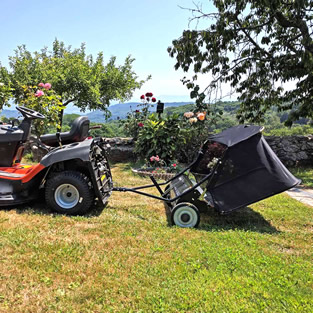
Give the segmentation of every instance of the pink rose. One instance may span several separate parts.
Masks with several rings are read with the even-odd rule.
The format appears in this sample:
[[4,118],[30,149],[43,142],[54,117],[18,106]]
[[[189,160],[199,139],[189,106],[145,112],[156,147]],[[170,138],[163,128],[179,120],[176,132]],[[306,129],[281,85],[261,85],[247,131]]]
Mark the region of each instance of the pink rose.
[[171,165],[174,167],[176,167],[178,165],[175,163]]
[[40,87],[44,87],[46,85],[42,82],[37,85]]
[[139,124],[138,122],[138,127],[143,127],[144,125],[144,124],[140,122]]
[[39,97],[44,95],[44,92],[41,90],[37,90],[35,94],[36,97]]
[[45,85],[44,83],[44,87],[47,91],[48,90],[51,88],[51,84],[50,83],[46,83]]
[[151,100],[152,102],[156,102],[156,98],[154,96]]

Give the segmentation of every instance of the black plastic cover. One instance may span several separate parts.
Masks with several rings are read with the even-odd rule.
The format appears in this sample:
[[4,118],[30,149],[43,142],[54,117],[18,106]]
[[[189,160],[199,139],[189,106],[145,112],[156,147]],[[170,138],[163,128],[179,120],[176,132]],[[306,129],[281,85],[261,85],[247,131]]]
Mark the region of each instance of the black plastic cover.
[[236,131],[234,136],[229,132],[224,132],[224,136],[215,136],[219,141],[225,144],[227,137],[229,146],[226,152],[223,160],[217,171],[216,178],[213,186],[210,186],[210,191],[213,197],[215,207],[222,213],[227,213],[231,211],[248,205],[287,190],[299,184],[300,180],[293,176],[283,164],[272,150],[260,132],[257,132],[258,127],[251,128],[240,137]]
[[221,143],[229,147],[233,146],[241,142],[246,140],[255,135],[262,132],[263,127],[261,126],[249,125],[238,125],[225,130],[222,132],[218,134],[211,136],[208,138],[209,140]]
[[0,128],[0,167],[8,167],[12,166],[13,161],[19,146],[20,146],[23,140],[23,136],[24,132],[16,127],[13,127],[9,125],[1,125]]
[[9,125],[0,125],[0,143],[2,143],[17,142],[22,141],[23,135],[24,132],[17,127],[13,127]]
[[65,145],[61,148],[56,148],[51,151],[43,157],[40,163],[44,166],[47,167],[55,163],[73,159],[79,159],[83,161],[89,161],[90,146],[93,141],[93,139],[88,139],[90,140],[85,140],[81,142],[78,142],[67,145]]

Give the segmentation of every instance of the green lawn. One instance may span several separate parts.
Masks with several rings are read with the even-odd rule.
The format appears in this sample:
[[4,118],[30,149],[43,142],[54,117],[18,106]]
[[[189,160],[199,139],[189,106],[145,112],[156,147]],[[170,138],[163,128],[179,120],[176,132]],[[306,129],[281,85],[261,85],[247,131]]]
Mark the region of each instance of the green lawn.
[[309,188],[313,188],[313,169],[308,167],[297,167],[299,168],[294,168],[290,169],[293,174],[298,178],[302,180],[302,185],[305,187]]
[[[212,212],[200,215],[202,220],[199,229],[184,229],[168,226],[163,204],[159,201],[129,193],[113,193],[105,210],[96,209],[87,217],[69,217],[51,214],[42,203],[0,210],[0,312],[192,312],[313,312],[313,208],[303,205],[284,194],[276,196],[224,217]],[[147,180],[131,175],[128,164],[119,164],[113,167],[113,179],[122,186],[140,185]]]

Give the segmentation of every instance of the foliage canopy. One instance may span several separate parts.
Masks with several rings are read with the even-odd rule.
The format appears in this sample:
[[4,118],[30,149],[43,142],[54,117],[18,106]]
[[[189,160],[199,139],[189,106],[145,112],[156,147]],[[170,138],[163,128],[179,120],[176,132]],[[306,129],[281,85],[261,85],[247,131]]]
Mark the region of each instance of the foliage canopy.
[[53,89],[60,98],[63,106],[73,103],[83,111],[90,110],[100,109],[108,113],[107,108],[112,100],[126,101],[132,96],[133,92],[143,84],[144,80],[139,80],[132,68],[133,58],[127,57],[124,64],[120,66],[116,65],[116,57],[112,57],[107,64],[104,64],[103,52],[100,52],[95,59],[90,55],[86,54],[85,44],[82,44],[80,48],[73,50],[71,46],[66,47],[64,43],[56,39],[53,43],[52,52],[45,48],[38,52],[31,53],[24,45],[17,48],[14,56],[9,57],[9,62],[10,72],[5,68],[0,66],[0,81],[9,80],[14,87],[13,94],[16,104],[26,97],[22,86],[35,86],[42,82],[47,82],[51,83]]
[[[173,45],[167,49],[171,57],[175,57],[177,62],[175,68],[181,68],[186,72],[191,68],[195,74],[190,79],[184,77],[183,81],[191,91],[191,97],[197,98],[197,103],[200,107],[207,96],[211,97],[213,92],[220,88],[222,83],[228,83],[239,96],[241,106],[237,116],[242,123],[244,120],[261,121],[264,113],[274,106],[283,111],[292,109],[286,122],[290,125],[301,117],[313,117],[312,99],[313,101],[313,2],[309,0],[213,0],[216,10],[210,13],[204,12],[200,4],[192,10],[193,16],[192,20],[197,21],[207,19],[213,21],[208,23],[208,28],[200,30],[186,30],[179,39],[173,41]],[[207,87],[202,92],[196,83],[198,74],[211,74],[212,79]],[[294,84],[294,88],[289,89],[285,87],[285,83]]]

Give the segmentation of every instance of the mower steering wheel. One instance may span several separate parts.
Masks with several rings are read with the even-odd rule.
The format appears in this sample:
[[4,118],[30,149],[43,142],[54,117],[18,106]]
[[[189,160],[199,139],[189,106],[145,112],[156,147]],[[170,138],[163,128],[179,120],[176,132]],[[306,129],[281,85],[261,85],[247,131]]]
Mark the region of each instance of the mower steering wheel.
[[20,111],[25,118],[36,119],[45,119],[45,116],[42,114],[38,112],[28,108],[21,106],[15,108],[19,111]]

